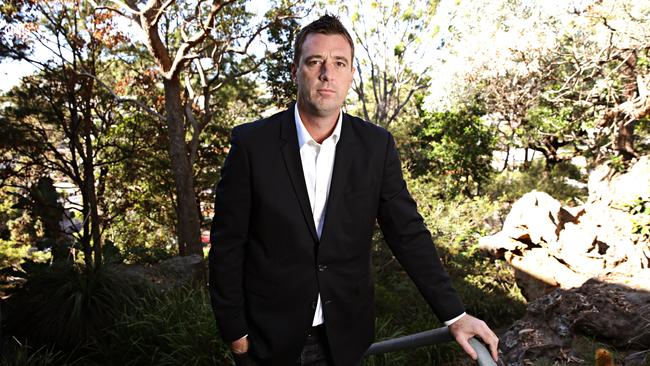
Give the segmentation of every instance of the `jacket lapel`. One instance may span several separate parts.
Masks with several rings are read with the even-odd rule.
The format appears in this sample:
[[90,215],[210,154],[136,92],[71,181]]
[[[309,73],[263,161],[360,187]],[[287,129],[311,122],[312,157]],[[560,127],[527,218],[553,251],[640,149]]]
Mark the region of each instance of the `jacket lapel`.
[[282,152],[288,174],[302,210],[303,216],[315,242],[319,242],[312,213],[306,186],[298,144],[297,133],[295,125],[294,107],[293,105],[285,112],[285,118],[281,122],[281,130],[280,137],[282,141]]
[[344,196],[345,188],[348,183],[350,166],[352,161],[357,154],[356,149],[357,148],[355,132],[351,125],[352,122],[347,114],[344,113],[342,122],[340,138],[336,146],[335,160],[332,175],[325,213],[325,220],[321,237],[321,243],[326,237],[328,228],[338,215],[336,211],[339,206],[337,201],[342,200]]

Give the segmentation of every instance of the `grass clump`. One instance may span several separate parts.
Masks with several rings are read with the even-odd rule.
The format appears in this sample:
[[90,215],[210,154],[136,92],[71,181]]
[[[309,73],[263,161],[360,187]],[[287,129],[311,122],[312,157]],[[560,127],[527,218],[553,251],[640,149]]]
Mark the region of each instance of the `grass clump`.
[[101,343],[95,344],[95,352],[110,365],[226,365],[231,363],[227,346],[223,344],[218,334],[206,288],[193,288],[189,287],[161,293],[149,293],[146,298],[127,311],[115,325],[107,330]]
[[22,265],[27,269],[25,284],[12,295],[5,309],[7,313],[6,329],[7,333],[28,344],[43,346],[72,353],[88,341],[100,336],[102,330],[111,325],[138,296],[138,285],[110,266],[106,266],[99,270],[86,270],[82,267],[74,265],[53,265],[32,263],[31,266]]

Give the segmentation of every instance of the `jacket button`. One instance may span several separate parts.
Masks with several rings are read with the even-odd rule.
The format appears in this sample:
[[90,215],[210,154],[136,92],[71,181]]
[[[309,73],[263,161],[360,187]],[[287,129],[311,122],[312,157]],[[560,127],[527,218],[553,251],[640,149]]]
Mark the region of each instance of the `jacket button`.
[[318,266],[318,271],[322,272],[326,270],[327,270],[328,267],[326,266],[328,265],[320,264]]

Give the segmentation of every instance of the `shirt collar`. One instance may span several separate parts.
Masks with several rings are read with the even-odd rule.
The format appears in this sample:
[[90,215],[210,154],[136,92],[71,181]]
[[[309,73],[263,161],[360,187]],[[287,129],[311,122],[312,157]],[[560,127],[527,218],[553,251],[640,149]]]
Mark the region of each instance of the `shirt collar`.
[[[297,103],[294,105],[295,117],[295,121],[298,138],[298,142],[299,150],[305,144],[310,141],[315,141],[309,133],[305,127],[300,116],[298,108]],[[340,136],[341,131],[342,119],[343,114],[340,110],[336,126],[332,134],[328,137],[333,139],[334,144],[336,144]]]

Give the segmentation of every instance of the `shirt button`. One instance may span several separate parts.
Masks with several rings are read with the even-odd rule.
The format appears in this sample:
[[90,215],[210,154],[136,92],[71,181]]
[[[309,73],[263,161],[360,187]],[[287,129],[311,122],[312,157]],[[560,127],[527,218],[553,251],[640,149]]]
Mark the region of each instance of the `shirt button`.
[[322,272],[328,269],[327,265],[321,264],[318,265],[318,269],[321,273]]

